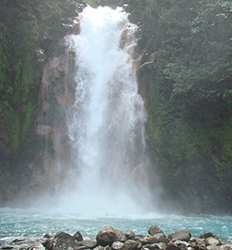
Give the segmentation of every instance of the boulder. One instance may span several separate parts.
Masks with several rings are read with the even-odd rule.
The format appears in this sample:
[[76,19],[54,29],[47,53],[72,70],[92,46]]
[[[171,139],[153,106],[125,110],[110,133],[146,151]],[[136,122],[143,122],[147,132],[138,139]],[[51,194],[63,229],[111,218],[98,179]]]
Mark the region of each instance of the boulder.
[[174,244],[168,244],[166,250],[183,250],[178,246],[177,246]]
[[217,236],[211,232],[207,232],[207,233],[202,234],[198,237],[204,239],[211,237],[217,238]]
[[197,250],[202,250],[206,249],[206,243],[205,239],[201,238],[192,238],[190,241],[191,247],[192,247]]
[[89,248],[87,249],[92,249],[96,247],[97,246],[97,242],[94,240],[84,240],[80,242],[82,244],[80,245]]
[[217,246],[221,245],[221,241],[217,238],[215,237],[212,237],[212,236],[205,239],[207,245],[213,246]]
[[120,242],[121,241],[117,241],[113,243],[111,247],[113,250],[119,250],[124,249],[124,243]]
[[13,246],[9,246],[5,245],[7,246],[1,246],[0,250],[1,249],[4,250],[11,250],[15,248]]
[[142,244],[140,242],[133,240],[127,240],[124,244],[123,250],[135,250],[140,249],[142,248]]
[[167,246],[168,245],[164,242],[161,242],[154,244],[158,246],[160,250],[166,250]]
[[46,239],[46,240],[42,242],[42,245],[48,250],[52,250],[53,248],[53,240],[49,239]]
[[209,245],[205,248],[208,250],[220,250],[220,246],[213,245]]
[[43,238],[48,239],[52,238],[52,235],[48,233],[46,233],[43,237]]
[[159,242],[161,243],[157,243],[145,245],[143,247],[148,249],[151,250],[166,250],[167,245],[165,244],[167,243]]
[[105,250],[105,247],[101,246],[98,246],[93,249],[94,250]]
[[78,231],[72,236],[76,239],[75,240],[79,241],[83,241],[83,237],[82,234]]
[[107,245],[111,246],[113,242],[119,241],[124,242],[127,240],[126,236],[119,230],[115,229],[112,227],[105,227],[99,232],[98,233],[96,237],[97,243],[97,244],[103,246],[107,246]]
[[169,239],[171,239],[173,241],[181,240],[182,241],[186,241],[186,242],[190,241],[191,237],[191,233],[187,230],[181,230],[179,231],[178,231],[170,235],[169,234]]
[[43,245],[46,249],[51,250],[59,250],[70,249],[81,250],[88,249],[88,247],[83,245],[82,243],[77,241],[74,237],[67,233],[63,232],[58,232],[53,239],[48,239],[47,241],[43,242]]
[[163,233],[159,227],[154,225],[150,227],[148,231],[149,234],[153,236],[154,235],[159,233]]
[[141,242],[144,238],[144,235],[135,235],[134,240],[139,241]]
[[134,232],[132,231],[128,231],[128,233],[127,231],[125,235],[128,240],[131,239],[129,240],[134,240],[136,236]]
[[188,242],[179,240],[177,240],[177,242],[176,240],[174,244],[179,247],[187,248],[191,246]]
[[225,244],[220,246],[220,250],[232,250],[232,243],[230,244]]
[[150,235],[145,237],[140,240],[142,243],[143,244],[150,244],[162,242],[166,243],[167,241],[167,236],[166,238],[165,234],[161,233],[157,233],[159,234],[156,234],[152,236]]

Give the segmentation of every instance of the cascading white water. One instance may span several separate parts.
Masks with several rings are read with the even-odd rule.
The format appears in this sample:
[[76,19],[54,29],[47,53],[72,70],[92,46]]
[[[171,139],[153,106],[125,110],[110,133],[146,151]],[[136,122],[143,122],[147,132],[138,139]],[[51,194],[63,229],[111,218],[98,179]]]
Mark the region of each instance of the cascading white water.
[[120,8],[114,9],[107,7],[92,8],[87,6],[80,15],[80,34],[68,36],[69,43],[76,56],[76,92],[75,103],[71,111],[71,118],[69,122],[69,135],[71,140],[74,165],[78,171],[77,176],[74,177],[77,187],[73,188],[73,195],[69,196],[78,212],[90,215],[123,215],[140,212],[141,204],[145,202],[146,190],[142,191],[142,187],[147,187],[144,175],[146,162],[144,136],[144,126],[146,118],[143,101],[138,92],[133,60],[133,49],[136,44],[134,34],[137,28],[129,22],[127,13]]

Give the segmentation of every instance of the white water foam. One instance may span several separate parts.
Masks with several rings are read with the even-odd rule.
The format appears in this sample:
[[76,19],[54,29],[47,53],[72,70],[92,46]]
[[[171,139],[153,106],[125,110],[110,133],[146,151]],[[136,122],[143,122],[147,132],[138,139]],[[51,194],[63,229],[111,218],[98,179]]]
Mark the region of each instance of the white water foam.
[[[146,114],[142,97],[139,95],[133,59],[133,51],[136,44],[135,33],[137,27],[129,22],[127,13],[120,8],[114,9],[107,7],[92,8],[88,5],[80,15],[80,34],[68,36],[69,47],[76,53],[76,92],[75,103],[70,111],[71,117],[68,122],[69,128],[69,135],[72,146],[72,160],[76,171],[69,180],[69,187],[62,201],[66,211],[71,210],[83,215],[92,216],[126,216],[141,213],[148,208],[149,196],[146,174],[147,158],[145,154],[144,128],[146,120]],[[72,191],[69,190],[72,185]]]

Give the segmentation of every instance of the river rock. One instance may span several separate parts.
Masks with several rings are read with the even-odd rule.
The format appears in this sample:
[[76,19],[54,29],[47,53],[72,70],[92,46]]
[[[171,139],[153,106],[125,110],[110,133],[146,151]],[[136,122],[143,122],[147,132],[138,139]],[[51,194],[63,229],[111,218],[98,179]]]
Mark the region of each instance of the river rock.
[[106,250],[106,248],[102,246],[98,246],[93,249],[94,250]]
[[119,241],[115,242],[114,242],[111,247],[113,250],[119,250],[123,249],[124,245],[125,244]]
[[190,241],[191,237],[191,233],[187,230],[182,230],[178,231],[170,235],[169,234],[169,238],[173,241],[181,240],[182,241],[186,241],[186,242]]
[[97,245],[97,241],[93,240],[84,240],[80,242],[82,247],[83,246],[84,246],[88,248],[88,249],[92,249],[96,247]]
[[166,250],[182,250],[181,247],[177,246],[176,245],[171,243],[170,245],[170,242],[167,246]]
[[48,239],[52,238],[52,235],[48,233],[46,233],[43,237],[43,238]]
[[150,244],[162,242],[167,242],[167,236],[166,238],[165,234],[161,233],[156,234],[151,236],[152,235],[147,236],[140,240],[143,244]]
[[79,241],[83,241],[83,237],[82,234],[78,231],[72,236],[76,239],[75,240]]
[[119,241],[124,242],[127,240],[126,236],[119,230],[112,227],[105,227],[99,232],[98,233],[96,237],[97,243],[97,244],[103,246],[111,245],[109,246],[111,246],[113,242]]
[[148,231],[149,234],[153,236],[154,235],[159,233],[163,233],[161,229],[157,226],[151,226]]
[[143,247],[148,249],[151,250],[166,250],[167,245],[165,244],[167,243],[159,242],[161,243],[157,243],[145,245]]
[[25,249],[27,250],[45,250],[45,248],[42,244],[36,243],[38,244],[30,245],[31,246]]
[[211,237],[217,238],[217,236],[211,232],[207,232],[207,233],[202,234],[198,237],[204,239]]
[[127,231],[125,235],[128,240],[131,239],[129,240],[134,240],[136,236],[135,234],[136,233],[132,231],[128,231],[128,233]]
[[192,238],[190,241],[191,247],[192,247],[197,250],[202,250],[206,249],[206,243],[205,239],[201,238]]
[[220,250],[232,250],[232,243],[230,244],[225,244],[220,246]]
[[42,244],[49,250],[59,250],[70,249],[81,250],[89,248],[83,245],[74,238],[74,237],[67,233],[63,232],[58,232],[53,239],[49,240],[49,239],[45,242]]
[[158,242],[160,243],[156,243],[156,244],[159,248],[161,250],[165,250],[167,248],[167,244],[164,242]]
[[208,250],[220,250],[220,246],[213,245],[209,245],[205,248]]
[[144,235],[140,235],[136,234],[134,238],[134,240],[142,242],[143,238],[144,240]]
[[49,239],[46,239],[46,240],[42,242],[42,245],[48,250],[52,250],[53,248],[53,240]]
[[207,239],[205,240],[207,245],[213,246],[217,246],[221,245],[221,242],[218,238],[214,237],[210,236],[212,237],[205,238]]
[[142,248],[142,244],[140,242],[133,240],[127,240],[124,244],[123,250],[135,250],[140,249]]

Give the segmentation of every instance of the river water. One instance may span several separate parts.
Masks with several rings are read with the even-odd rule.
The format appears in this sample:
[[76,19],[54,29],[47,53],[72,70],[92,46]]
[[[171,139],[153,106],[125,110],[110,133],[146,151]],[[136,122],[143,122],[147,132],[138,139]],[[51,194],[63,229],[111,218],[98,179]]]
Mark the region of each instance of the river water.
[[210,215],[194,216],[166,215],[148,215],[138,218],[112,218],[108,217],[102,218],[81,218],[74,214],[67,214],[67,215],[56,213],[46,213],[34,210],[6,209],[0,209],[0,238],[9,237],[15,238],[25,236],[41,237],[46,233],[55,233],[61,231],[72,233],[74,233],[78,230],[82,232],[84,236],[94,237],[99,230],[105,225],[111,225],[124,231],[133,230],[140,234],[146,234],[150,225],[158,225],[167,233],[173,232],[173,231],[185,228],[190,229],[194,236],[206,232],[212,232],[227,240],[232,240],[232,216],[214,216]]

